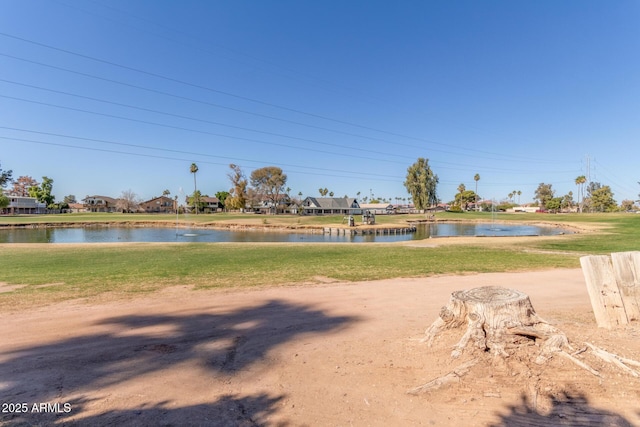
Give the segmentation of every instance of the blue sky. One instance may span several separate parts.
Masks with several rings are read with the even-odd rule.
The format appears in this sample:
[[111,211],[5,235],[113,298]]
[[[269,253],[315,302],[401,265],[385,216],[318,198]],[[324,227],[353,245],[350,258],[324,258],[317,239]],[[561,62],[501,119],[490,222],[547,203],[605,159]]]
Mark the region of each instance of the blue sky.
[[575,178],[581,174],[612,188],[615,200],[638,199],[640,143],[640,1],[352,1],[40,0],[1,0],[0,5],[0,166],[21,175],[53,177],[57,201],[68,194],[117,196],[129,188],[146,200],[169,189],[173,195],[194,191],[190,163],[198,163],[198,189],[207,194],[230,189],[228,163],[240,164],[247,176],[254,169],[275,164],[286,172],[291,193],[316,196],[324,186],[339,196],[408,197],[403,184],[407,168],[419,157],[426,157],[440,180],[438,195],[444,201],[452,200],[460,182],[474,190],[474,174],[479,173],[478,193],[485,198],[503,199],[514,190],[522,191],[521,203],[532,201],[538,183],[551,183],[558,197],[576,189]]

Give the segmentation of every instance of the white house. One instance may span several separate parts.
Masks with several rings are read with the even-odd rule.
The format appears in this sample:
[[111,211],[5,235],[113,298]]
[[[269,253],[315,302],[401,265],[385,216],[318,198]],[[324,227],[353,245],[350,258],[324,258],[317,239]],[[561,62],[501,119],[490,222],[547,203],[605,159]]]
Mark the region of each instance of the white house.
[[376,215],[382,214],[382,215],[395,213],[395,208],[392,204],[380,203],[371,203],[367,204],[360,204],[360,208],[364,211],[368,211]]
[[46,213],[47,208],[46,204],[38,201],[37,198],[32,197],[16,196],[7,196],[10,202],[7,208],[8,213],[13,214],[42,214]]

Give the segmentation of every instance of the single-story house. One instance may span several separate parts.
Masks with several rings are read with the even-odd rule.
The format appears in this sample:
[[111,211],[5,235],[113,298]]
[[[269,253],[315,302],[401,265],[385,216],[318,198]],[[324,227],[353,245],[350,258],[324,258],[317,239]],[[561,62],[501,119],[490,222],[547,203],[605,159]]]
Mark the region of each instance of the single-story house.
[[395,209],[392,204],[382,203],[369,203],[365,204],[361,204],[359,205],[362,211],[368,211],[376,215],[382,214],[382,215],[395,213]]
[[349,198],[345,197],[341,198],[325,198],[307,197],[302,203],[304,214],[333,214],[354,215],[358,215],[362,213],[362,210],[358,202],[355,198]]
[[516,206],[512,208],[507,209],[506,212],[517,212],[530,213],[534,213],[539,211],[542,209],[538,206],[522,205],[520,206]]
[[84,204],[80,203],[69,203],[69,207],[64,211],[67,213],[76,213],[85,212],[85,208]]

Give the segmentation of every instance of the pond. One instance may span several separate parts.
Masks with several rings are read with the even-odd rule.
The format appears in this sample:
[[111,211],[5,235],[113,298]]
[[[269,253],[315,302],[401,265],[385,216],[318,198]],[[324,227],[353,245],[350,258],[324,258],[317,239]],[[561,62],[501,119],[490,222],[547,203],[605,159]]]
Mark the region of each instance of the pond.
[[279,232],[254,230],[248,231],[236,231],[205,229],[186,229],[142,227],[120,227],[98,226],[67,228],[19,228],[0,230],[0,243],[92,243],[115,242],[303,242],[327,242],[331,243],[342,242],[390,242],[418,240],[429,238],[463,236],[520,236],[565,234],[565,229],[520,224],[466,223],[431,223],[418,225],[417,231],[413,233],[376,235],[372,234],[360,235],[339,235]]

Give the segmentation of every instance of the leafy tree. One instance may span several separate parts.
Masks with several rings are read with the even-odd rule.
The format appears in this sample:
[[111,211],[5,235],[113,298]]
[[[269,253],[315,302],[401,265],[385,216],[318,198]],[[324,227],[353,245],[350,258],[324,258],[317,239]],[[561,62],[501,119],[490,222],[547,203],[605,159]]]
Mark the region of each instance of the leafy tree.
[[616,210],[617,204],[613,198],[613,194],[610,187],[605,185],[590,191],[590,202],[591,208],[599,212],[612,211]]
[[417,210],[423,210],[437,203],[437,196],[436,191],[439,180],[437,175],[434,174],[428,164],[428,159],[422,158],[418,158],[416,162],[407,169],[407,176],[404,185],[408,192],[411,196]]
[[461,207],[461,209],[467,210],[470,203],[474,203],[478,198],[477,194],[472,190],[465,190],[456,194],[453,204]]
[[200,191],[196,190],[190,197],[189,195],[187,202],[190,207],[197,212],[200,211],[204,211],[205,205],[205,204],[202,200],[203,197],[207,197],[207,195],[202,195]]
[[0,191],[0,210],[2,210],[8,207],[10,203],[10,201],[8,197],[1,193],[1,188]]
[[[199,169],[196,163],[192,163],[190,166],[190,173],[192,173],[194,178],[194,192],[192,197],[200,197],[200,193],[197,192],[196,175]],[[198,203],[195,203],[195,208],[196,216],[198,213],[199,201],[199,199],[195,199]]]
[[130,189],[122,191],[120,198],[116,201],[116,208],[124,213],[134,213],[138,211],[140,203],[140,200],[136,193]]
[[220,191],[215,193],[215,197],[219,200],[219,203],[224,210],[225,208],[225,203],[227,199],[230,195],[230,193],[226,191]]
[[259,195],[266,198],[271,201],[275,209],[275,213],[277,214],[277,208],[280,197],[284,190],[286,184],[287,178],[286,174],[284,174],[281,168],[274,166],[268,166],[253,171],[250,176],[250,181],[252,186]]
[[42,203],[43,203],[50,209],[55,208],[54,204],[55,202],[55,196],[52,195],[53,179],[44,176],[42,177],[43,181],[41,185],[35,186],[30,187],[28,191],[30,197],[34,197],[38,199]]
[[12,181],[12,170],[4,171],[0,167],[0,211],[8,207],[10,203],[10,199],[3,194],[3,188]]
[[563,198],[559,197],[554,197],[545,201],[545,208],[553,212],[558,212],[561,208],[561,206]]
[[541,208],[546,208],[546,203],[554,197],[555,192],[552,188],[552,184],[540,183],[538,187],[535,192],[535,197],[534,199],[538,201]]
[[29,197],[29,193],[31,188],[40,186],[36,180],[29,176],[21,176],[13,181],[13,187],[10,193],[16,196]]
[[171,194],[170,190],[169,189],[165,189],[162,193],[162,196],[167,197]]
[[3,188],[5,188],[8,184],[12,182],[12,170],[9,170],[3,171],[1,167],[0,168],[0,192],[1,194]]
[[329,194],[330,197],[334,197],[334,193],[332,190]]
[[246,178],[240,167],[234,164],[230,164],[229,167],[232,170],[227,175],[231,182],[232,187],[229,192],[230,196],[225,199],[225,206],[228,208],[242,210],[245,208],[247,200],[247,187],[248,183]]

